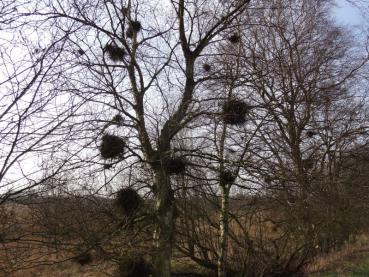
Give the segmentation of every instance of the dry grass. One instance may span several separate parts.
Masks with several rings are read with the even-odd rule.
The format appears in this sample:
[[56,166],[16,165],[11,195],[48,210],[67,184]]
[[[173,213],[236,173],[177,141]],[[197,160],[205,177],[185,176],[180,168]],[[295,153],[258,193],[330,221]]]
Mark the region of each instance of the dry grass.
[[361,265],[367,260],[369,253],[369,234],[362,234],[351,241],[347,242],[341,249],[334,251],[316,258],[314,262],[309,265],[305,270],[313,276],[317,276],[325,272],[331,272],[342,273],[348,271]]
[[38,266],[34,268],[18,271],[15,273],[7,273],[7,275],[0,275],[0,276],[19,277],[74,277],[94,277],[109,276],[113,276],[114,272],[114,267],[110,264],[106,263],[101,265],[100,263],[96,265],[92,264],[87,266],[81,266],[71,261],[60,263],[50,265]]

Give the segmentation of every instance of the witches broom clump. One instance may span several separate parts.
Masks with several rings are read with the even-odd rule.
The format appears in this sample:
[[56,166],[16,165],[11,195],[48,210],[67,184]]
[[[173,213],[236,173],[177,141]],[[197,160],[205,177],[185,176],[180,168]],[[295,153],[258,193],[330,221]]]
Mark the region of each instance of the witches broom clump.
[[119,277],[147,277],[151,276],[153,270],[151,264],[146,261],[143,257],[125,257],[120,261],[118,269],[119,273]]
[[225,171],[221,171],[219,174],[219,180],[224,183],[226,184],[230,184],[234,183],[234,180],[235,182],[237,176],[233,172],[226,170]]
[[123,188],[117,192],[117,195],[115,201],[116,206],[122,211],[125,216],[132,216],[140,207],[142,203],[142,200],[139,194],[134,189],[130,188]]
[[80,56],[84,55],[85,53],[86,52],[82,49],[78,49],[78,51],[77,51]]
[[313,131],[310,130],[306,132],[307,137],[311,138],[315,136],[317,134]]
[[141,26],[142,27],[140,22],[138,21],[132,21],[130,25],[132,27],[133,31],[138,32],[141,30]]
[[185,172],[187,163],[185,159],[181,157],[172,157],[174,158],[170,158],[165,161],[165,167],[169,174],[182,174]]
[[74,261],[82,266],[89,264],[93,261],[92,255],[89,253],[83,253],[78,255],[73,258]]
[[124,49],[116,45],[114,45],[110,43],[111,44],[106,44],[106,46],[104,48],[104,52],[108,52],[107,53],[109,57],[112,61],[117,62],[123,60],[126,53]]
[[121,11],[124,16],[128,16],[129,12],[129,8],[125,7],[122,7]]
[[211,70],[211,66],[209,64],[205,63],[204,65],[203,63],[203,69],[205,72],[209,72]]
[[104,134],[102,138],[102,142],[99,149],[101,154],[102,158],[107,159],[121,158],[123,155],[126,145],[126,143],[124,139],[120,137],[113,135],[108,134]]
[[309,170],[313,169],[315,162],[314,164],[314,159],[312,157],[308,157],[310,158],[307,158],[303,160],[302,159],[302,164],[305,170]]
[[123,117],[119,114],[117,114],[112,118],[111,123],[118,125],[122,125],[122,124],[124,121]]
[[251,108],[249,105],[242,101],[237,99],[231,99],[223,103],[223,119],[225,123],[230,124],[236,125],[245,123],[246,121],[246,116],[248,112],[249,112]]
[[142,27],[140,22],[138,21],[131,21],[129,25],[129,26],[126,31],[126,35],[128,38],[132,38],[135,32],[136,33],[140,31]]
[[154,160],[150,161],[149,164],[155,169],[159,169],[161,168],[165,170],[170,174],[182,174],[186,171],[187,161],[182,157],[166,157],[162,158],[157,154]]
[[233,44],[239,43],[240,41],[240,35],[236,33],[233,33],[232,35],[228,37],[228,40]]

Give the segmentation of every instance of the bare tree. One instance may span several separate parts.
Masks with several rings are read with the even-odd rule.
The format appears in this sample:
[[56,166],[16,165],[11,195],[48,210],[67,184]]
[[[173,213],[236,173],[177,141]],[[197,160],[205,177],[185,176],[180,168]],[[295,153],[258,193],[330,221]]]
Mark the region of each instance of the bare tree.
[[[174,234],[175,210],[174,196],[170,176],[182,172],[185,165],[180,153],[173,152],[172,143],[178,132],[203,113],[201,105],[203,98],[197,91],[204,78],[198,71],[202,55],[212,54],[212,46],[223,43],[223,37],[227,37],[233,32],[235,19],[245,12],[249,1],[214,2],[215,9],[209,9],[207,4],[198,1],[190,2],[145,3],[138,1],[129,1],[125,3],[118,1],[97,1],[76,2],[68,1],[35,6],[34,10],[27,15],[34,18],[34,22],[49,27],[54,40],[61,40],[64,44],[60,48],[62,73],[56,82],[64,85],[63,90],[96,109],[109,109],[108,114],[120,114],[123,119],[121,126],[126,127],[120,135],[125,137],[127,151],[131,154],[131,158],[124,156],[127,164],[134,160],[146,163],[153,172],[152,189],[155,195],[156,207],[156,220],[155,243],[157,252],[154,256],[155,276],[170,276],[170,264]],[[91,137],[90,141],[84,143],[85,148],[98,140]],[[110,138],[106,136],[101,144],[100,149],[105,149],[104,143]],[[100,130],[109,132],[104,123]],[[106,159],[114,160],[113,156],[105,155]],[[93,159],[98,165],[98,155]]]

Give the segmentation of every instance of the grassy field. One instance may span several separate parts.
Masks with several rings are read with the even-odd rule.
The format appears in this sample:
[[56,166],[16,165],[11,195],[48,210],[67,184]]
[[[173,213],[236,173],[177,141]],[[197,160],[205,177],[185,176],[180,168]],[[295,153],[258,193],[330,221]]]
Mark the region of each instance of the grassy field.
[[359,244],[363,243],[361,246],[359,245],[348,246],[340,251],[335,252],[317,261],[318,266],[316,272],[308,275],[310,277],[369,277],[369,249],[367,243],[368,239],[366,235],[363,241],[359,241]]
[[326,273],[322,273],[310,275],[312,277],[369,277],[369,256],[362,265],[357,265],[353,266],[338,268],[336,270],[327,272]]

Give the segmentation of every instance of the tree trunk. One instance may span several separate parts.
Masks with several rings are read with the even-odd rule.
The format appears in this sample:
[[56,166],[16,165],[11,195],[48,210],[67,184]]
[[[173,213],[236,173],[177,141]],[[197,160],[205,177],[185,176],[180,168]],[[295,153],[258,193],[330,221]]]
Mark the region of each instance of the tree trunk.
[[173,191],[171,189],[170,180],[169,176],[164,172],[160,171],[155,173],[155,190],[156,212],[156,227],[154,235],[154,240],[156,251],[153,258],[154,264],[154,277],[171,277],[171,260],[174,234],[175,212],[175,208]]
[[221,199],[220,222],[220,228],[219,239],[220,247],[218,257],[218,277],[226,277],[226,266],[228,247],[228,217],[229,195],[229,190],[227,184],[222,184],[224,185],[220,185],[221,193]]

